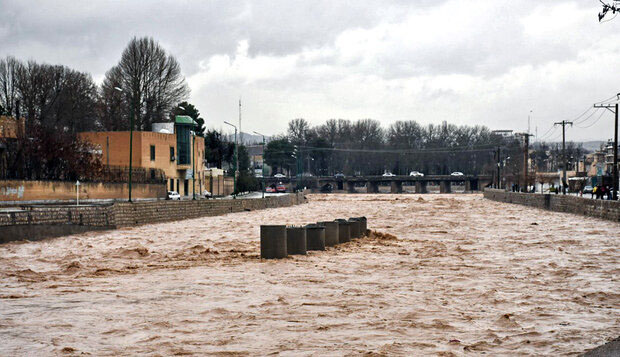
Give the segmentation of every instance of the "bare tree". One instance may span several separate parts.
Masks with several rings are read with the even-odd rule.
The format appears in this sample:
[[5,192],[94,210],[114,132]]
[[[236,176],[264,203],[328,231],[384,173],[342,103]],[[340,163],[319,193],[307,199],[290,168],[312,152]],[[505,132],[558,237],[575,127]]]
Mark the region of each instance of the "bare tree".
[[10,116],[16,115],[16,108],[18,97],[18,93],[16,84],[17,82],[17,72],[20,65],[20,62],[13,57],[9,56],[0,60],[0,107],[4,108],[4,113]]
[[[134,115],[135,130],[151,130],[153,122],[168,121],[168,114],[174,105],[186,99],[189,94],[189,89],[181,72],[180,65],[172,55],[167,55],[165,51],[153,38],[133,38],[123,52],[118,64],[107,72],[101,94],[104,112],[104,121],[108,127],[114,127],[110,120],[115,111],[119,110],[128,109],[129,116]],[[118,100],[114,91],[114,86],[123,89],[123,105],[118,106]],[[120,126],[126,128],[123,120]]]
[[301,118],[296,118],[298,119],[291,120],[288,125],[288,137],[291,142],[296,145],[300,145],[306,142],[308,138],[308,132],[310,129],[310,125],[305,119]]

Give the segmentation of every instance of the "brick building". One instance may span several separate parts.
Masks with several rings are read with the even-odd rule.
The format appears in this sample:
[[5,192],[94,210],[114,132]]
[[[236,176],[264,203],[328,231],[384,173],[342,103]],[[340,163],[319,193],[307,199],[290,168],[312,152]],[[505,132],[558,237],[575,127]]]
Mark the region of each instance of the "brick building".
[[[158,125],[153,124],[154,132],[133,131],[133,140],[132,167],[148,170],[154,176],[158,170],[164,171],[167,189],[171,191],[176,191],[185,196],[192,195],[194,188],[197,195],[205,190],[204,165],[204,138],[192,135],[192,129],[196,124],[189,116],[177,116],[174,123],[162,123]],[[82,140],[95,144],[101,155],[102,163],[109,167],[129,167],[129,131],[111,131],[109,132],[86,132],[78,134]],[[192,179],[193,166],[197,175]]]

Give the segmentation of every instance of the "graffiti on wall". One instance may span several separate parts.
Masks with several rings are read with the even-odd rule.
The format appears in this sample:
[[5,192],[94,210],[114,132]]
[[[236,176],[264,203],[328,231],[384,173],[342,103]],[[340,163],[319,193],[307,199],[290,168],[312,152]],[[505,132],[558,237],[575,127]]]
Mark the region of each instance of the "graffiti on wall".
[[17,188],[9,187],[4,187],[0,188],[0,195],[5,196],[17,196],[17,198],[23,198],[24,192],[24,186],[18,186]]

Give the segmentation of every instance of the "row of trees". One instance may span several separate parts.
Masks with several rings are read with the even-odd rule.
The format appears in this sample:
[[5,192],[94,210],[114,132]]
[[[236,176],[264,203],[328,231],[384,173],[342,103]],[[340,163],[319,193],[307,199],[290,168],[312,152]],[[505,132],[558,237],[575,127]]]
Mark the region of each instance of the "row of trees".
[[331,175],[341,172],[347,175],[379,175],[385,172],[404,175],[414,170],[430,174],[448,174],[455,171],[460,171],[470,174],[480,174],[494,170],[494,149],[499,145],[509,148],[518,149],[520,144],[515,140],[508,140],[491,132],[486,126],[458,126],[444,122],[439,125],[431,124],[424,126],[415,121],[398,121],[383,129],[378,120],[366,119],[355,121],[339,119],[332,119],[321,125],[312,127],[305,119],[295,119],[289,122],[287,134],[274,138],[267,146],[265,152],[266,163],[279,172],[286,171],[294,172],[302,167],[306,171],[316,175]]
[[36,125],[72,133],[93,130],[129,130],[130,116],[134,116],[134,130],[151,130],[153,122],[167,122],[175,106],[189,97],[189,89],[181,72],[179,63],[151,38],[133,38],[123,52],[119,63],[106,72],[102,85],[97,87],[90,74],[74,70],[65,66],[44,64],[33,61],[24,62],[10,56],[0,60],[0,115],[24,116],[29,126]]

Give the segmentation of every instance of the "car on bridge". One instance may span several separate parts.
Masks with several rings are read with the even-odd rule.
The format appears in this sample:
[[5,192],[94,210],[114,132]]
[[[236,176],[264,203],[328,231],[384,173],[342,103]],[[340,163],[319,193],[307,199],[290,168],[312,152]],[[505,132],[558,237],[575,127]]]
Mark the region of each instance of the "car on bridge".
[[396,175],[390,172],[386,172],[381,176],[386,177],[395,177]]
[[271,185],[266,187],[265,192],[268,193],[275,193],[277,192],[276,187],[276,185],[274,184]]
[[424,174],[420,172],[416,171],[411,171],[413,172],[410,172],[409,176],[418,177],[424,177]]
[[280,173],[276,173],[278,174],[273,175],[273,177],[278,178],[284,178],[287,176],[285,175]]
[[286,191],[286,186],[282,183],[281,182],[277,184],[276,188],[276,192],[281,193],[285,193]]
[[342,173],[336,173],[334,176],[334,178],[339,179],[344,179],[345,177],[346,176]]
[[461,172],[453,172],[452,171],[451,176],[463,176],[465,175]]

